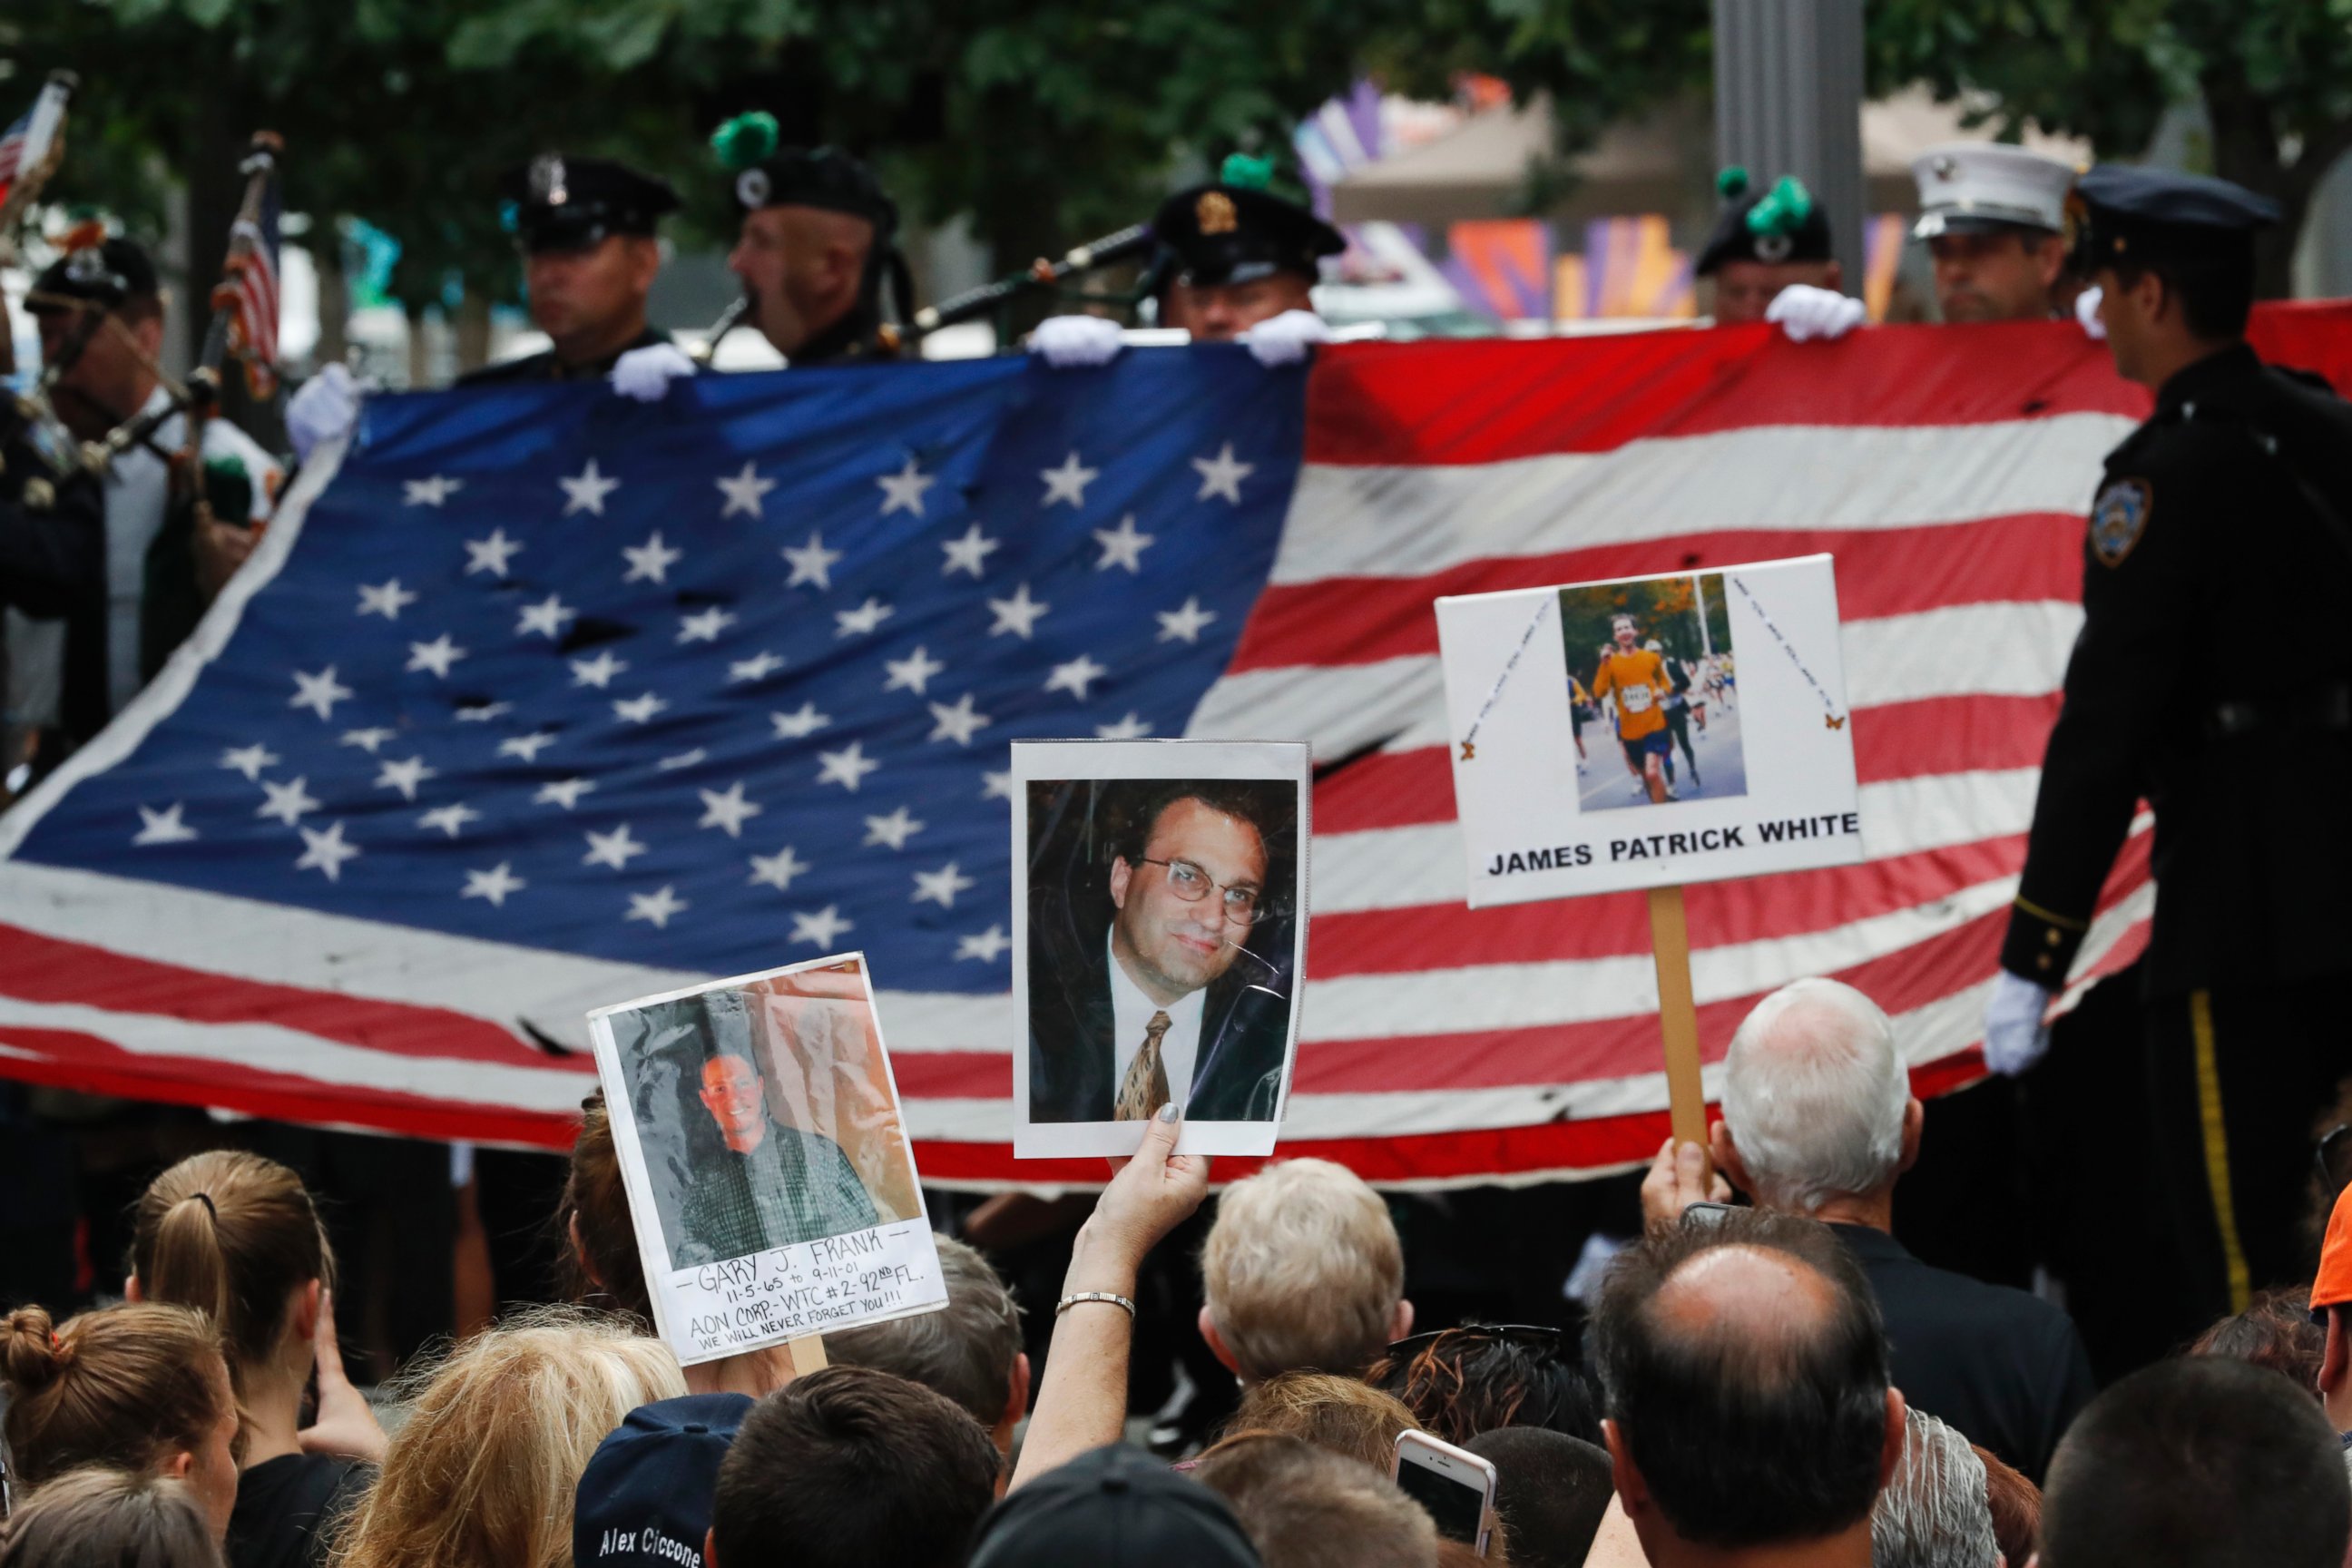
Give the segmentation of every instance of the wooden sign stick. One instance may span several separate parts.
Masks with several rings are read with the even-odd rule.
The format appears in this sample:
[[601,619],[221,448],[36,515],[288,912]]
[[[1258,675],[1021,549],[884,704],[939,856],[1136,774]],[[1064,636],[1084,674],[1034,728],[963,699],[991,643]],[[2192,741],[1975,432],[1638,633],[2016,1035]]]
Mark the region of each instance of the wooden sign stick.
[[1676,1141],[1707,1147],[1706,1108],[1690,965],[1683,889],[1679,885],[1650,888],[1648,897],[1673,1134]]
[[794,1377],[807,1374],[830,1365],[820,1332],[789,1339],[787,1348],[792,1359]]

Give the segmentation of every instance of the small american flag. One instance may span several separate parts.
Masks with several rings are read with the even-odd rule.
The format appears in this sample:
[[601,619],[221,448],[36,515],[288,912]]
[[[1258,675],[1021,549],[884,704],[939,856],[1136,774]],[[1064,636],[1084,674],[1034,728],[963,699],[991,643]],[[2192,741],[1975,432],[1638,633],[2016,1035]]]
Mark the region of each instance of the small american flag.
[[54,75],[42,89],[33,107],[0,133],[0,206],[5,206],[21,174],[27,170],[38,172],[55,143],[57,132],[62,124],[72,87],[71,78]]
[[278,346],[279,299],[278,268],[280,241],[281,202],[275,179],[266,188],[257,219],[241,219],[233,226],[230,274],[222,286],[232,292],[234,309],[230,331],[230,347],[244,365],[248,389],[257,399],[267,399],[276,391]]

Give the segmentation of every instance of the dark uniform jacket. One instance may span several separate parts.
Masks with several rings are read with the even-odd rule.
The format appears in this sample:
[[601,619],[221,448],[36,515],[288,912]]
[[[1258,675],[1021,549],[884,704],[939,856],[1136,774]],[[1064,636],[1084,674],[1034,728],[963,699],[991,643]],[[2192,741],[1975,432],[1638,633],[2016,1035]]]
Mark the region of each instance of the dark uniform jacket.
[[104,494],[99,480],[78,467],[58,468],[72,461],[59,445],[54,464],[12,406],[0,402],[0,603],[38,619],[63,619],[68,625],[62,722],[73,739],[85,738],[102,726],[107,717],[108,689],[104,662],[107,604]]
[[609,374],[621,354],[641,348],[672,342],[668,333],[650,327],[613,354],[583,365],[566,366],[561,363],[552,349],[512,360],[487,365],[461,374],[453,384],[458,387],[536,382],[569,382],[593,380]]
[[2183,369],[2162,387],[2153,416],[2110,455],[2087,531],[2083,626],[2065,674],[2063,710],[2048,744],[2021,889],[2000,958],[2005,969],[2054,988],[2064,980],[2140,797],[2154,805],[2157,904],[2145,972],[2150,994],[2169,995],[2229,981],[2305,979],[2352,970],[2352,638],[2344,605],[2352,587],[2352,406],[2301,374],[2264,367],[2242,343]]
[[[1108,921],[1077,921],[1067,899],[1055,894],[1035,898],[1029,924],[1030,1108],[1035,1122],[1112,1121],[1116,1097],[1114,1015],[1108,972]],[[1245,952],[1207,989],[1192,1087],[1183,1112],[1189,1120],[1272,1121],[1276,1110],[1289,1023],[1288,982]]]
[[1885,1231],[1835,1223],[1830,1227],[1859,1263],[1878,1302],[1889,1345],[1891,1375],[1909,1405],[1935,1416],[1993,1452],[2040,1485],[2060,1436],[2073,1418],[2098,1392],[2088,1357],[2072,1321],[2057,1307],[2026,1292],[1923,1264]]

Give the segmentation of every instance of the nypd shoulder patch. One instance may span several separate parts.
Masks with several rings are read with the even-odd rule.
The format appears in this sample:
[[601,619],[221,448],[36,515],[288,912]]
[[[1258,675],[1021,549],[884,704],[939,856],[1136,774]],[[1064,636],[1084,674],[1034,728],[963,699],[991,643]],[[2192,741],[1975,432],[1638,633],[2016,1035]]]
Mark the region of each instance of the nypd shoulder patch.
[[2152,508],[2151,486],[2141,479],[2115,480],[2103,489],[2095,501],[2090,521],[2090,541],[2098,561],[2111,568],[2120,564],[2143,536]]

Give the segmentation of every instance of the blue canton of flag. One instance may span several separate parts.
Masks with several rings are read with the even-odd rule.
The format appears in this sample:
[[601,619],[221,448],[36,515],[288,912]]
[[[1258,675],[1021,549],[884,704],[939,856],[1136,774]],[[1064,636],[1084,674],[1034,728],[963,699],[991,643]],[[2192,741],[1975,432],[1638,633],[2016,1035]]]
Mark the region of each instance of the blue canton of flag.
[[243,610],[182,696],[170,674],[68,773],[87,773],[34,824],[16,858],[472,937],[690,972],[732,973],[858,946],[891,987],[997,994],[1009,984],[1008,740],[1178,735],[1221,670],[1268,574],[1300,458],[1305,374],[1261,370],[1239,348],[1130,352],[1104,372],[1053,373],[1019,359],[697,378],[647,408],[594,384],[375,397],[331,481],[255,565],[271,575]]

